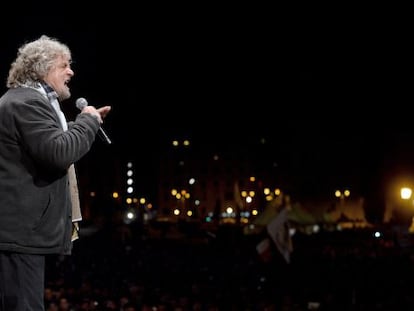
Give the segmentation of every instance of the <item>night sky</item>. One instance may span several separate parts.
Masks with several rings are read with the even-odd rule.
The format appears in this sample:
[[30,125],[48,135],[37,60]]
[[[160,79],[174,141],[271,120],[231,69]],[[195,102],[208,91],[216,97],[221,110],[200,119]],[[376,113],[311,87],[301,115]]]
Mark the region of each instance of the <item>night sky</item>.
[[[98,145],[86,158],[103,169],[112,157],[133,158],[146,163],[155,157],[164,139],[175,133],[182,133],[211,142],[218,140],[222,144],[234,136],[267,135],[272,142],[278,137],[278,146],[293,167],[323,176],[328,180],[343,172],[357,177],[384,169],[383,165],[411,167],[414,137],[413,118],[410,112],[413,60],[408,21],[389,8],[374,7],[308,7],[303,5],[287,9],[261,5],[180,5],[176,4],[126,5],[121,2],[90,8],[71,3],[47,9],[36,3],[11,11],[11,21],[1,20],[0,78],[4,82],[0,88],[4,92],[8,69],[20,45],[43,34],[56,37],[71,48],[75,75],[71,83],[72,98],[66,101],[63,106],[69,117],[77,113],[74,102],[84,96],[92,106],[112,105],[113,109],[103,127],[114,142],[112,146]],[[141,174],[152,175],[153,166],[144,163]],[[135,142],[134,151],[129,149],[129,142]],[[144,144],[149,149],[145,151],[136,144]]]

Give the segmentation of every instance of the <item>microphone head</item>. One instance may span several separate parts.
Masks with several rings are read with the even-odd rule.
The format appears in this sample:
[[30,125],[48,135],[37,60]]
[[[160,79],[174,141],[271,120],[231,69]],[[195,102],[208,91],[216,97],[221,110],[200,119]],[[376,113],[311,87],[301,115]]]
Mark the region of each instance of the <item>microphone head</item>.
[[80,110],[81,110],[85,107],[88,106],[88,103],[86,99],[81,97],[82,98],[78,98],[76,101],[76,107]]

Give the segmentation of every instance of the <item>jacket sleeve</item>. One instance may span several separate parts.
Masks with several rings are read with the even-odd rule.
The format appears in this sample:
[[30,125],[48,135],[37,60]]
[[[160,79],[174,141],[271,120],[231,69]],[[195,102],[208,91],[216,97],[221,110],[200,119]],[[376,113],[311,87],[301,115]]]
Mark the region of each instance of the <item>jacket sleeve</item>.
[[48,101],[39,94],[39,96],[34,96],[33,99],[15,103],[15,113],[14,117],[23,146],[32,157],[41,164],[47,165],[50,169],[67,170],[72,163],[74,163],[81,158],[90,150],[100,126],[99,122],[92,115],[86,114],[78,114],[76,118],[70,125],[67,131],[64,131],[59,122],[58,117],[53,108]]

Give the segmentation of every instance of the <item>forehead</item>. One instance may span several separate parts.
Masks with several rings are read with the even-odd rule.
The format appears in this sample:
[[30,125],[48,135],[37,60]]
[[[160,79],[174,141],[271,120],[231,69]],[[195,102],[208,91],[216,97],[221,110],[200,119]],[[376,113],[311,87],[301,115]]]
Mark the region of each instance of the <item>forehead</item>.
[[71,63],[71,56],[67,54],[60,54],[58,55],[57,55],[54,62],[56,63],[54,64],[60,64]]

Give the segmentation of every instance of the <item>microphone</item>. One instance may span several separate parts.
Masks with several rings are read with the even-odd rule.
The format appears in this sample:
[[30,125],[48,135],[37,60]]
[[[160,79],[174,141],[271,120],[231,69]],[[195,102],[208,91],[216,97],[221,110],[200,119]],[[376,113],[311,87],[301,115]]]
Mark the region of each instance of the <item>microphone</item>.
[[[112,143],[110,139],[105,132],[101,126],[98,131],[98,135],[106,144],[110,144]],[[76,100],[76,107],[80,110],[81,110],[85,107],[88,106],[88,103],[86,99],[81,97]]]

